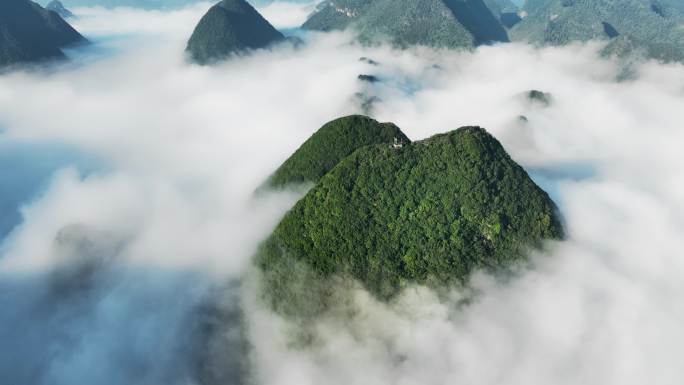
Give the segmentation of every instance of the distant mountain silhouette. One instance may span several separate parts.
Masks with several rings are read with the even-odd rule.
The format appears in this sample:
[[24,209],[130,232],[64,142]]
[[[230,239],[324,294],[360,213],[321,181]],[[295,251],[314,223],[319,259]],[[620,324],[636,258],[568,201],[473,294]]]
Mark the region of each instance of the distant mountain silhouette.
[[0,67],[22,63],[35,63],[50,59],[63,58],[64,54],[61,49],[66,46],[87,41],[56,12],[46,10],[39,5],[29,0],[1,0],[0,5]]

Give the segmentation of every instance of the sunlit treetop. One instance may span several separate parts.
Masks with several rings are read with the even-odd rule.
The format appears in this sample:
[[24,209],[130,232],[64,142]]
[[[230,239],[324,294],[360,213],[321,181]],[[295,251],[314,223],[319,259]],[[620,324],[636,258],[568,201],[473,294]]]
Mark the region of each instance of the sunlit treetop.
[[277,169],[267,182],[268,186],[278,188],[307,183],[315,183],[342,160],[358,149],[365,146],[382,143],[410,143],[408,137],[395,125],[391,123],[381,123],[369,117],[357,115],[353,115],[334,120],[324,125],[318,130],[291,156]]
[[510,30],[511,39],[546,45],[565,45],[574,42],[583,42],[591,40],[603,40],[609,42],[605,52],[611,55],[623,56],[635,53],[644,54],[649,57],[670,61],[684,61],[684,1],[675,0],[528,0],[524,7],[525,17]]
[[427,0],[421,1],[407,0],[330,0],[322,3],[303,25],[305,29],[322,31],[339,30],[350,28],[356,33],[361,41],[367,43],[374,43],[388,39],[395,46],[403,47],[418,45],[442,48],[470,48],[482,44],[509,41],[506,31],[494,14],[482,0]]

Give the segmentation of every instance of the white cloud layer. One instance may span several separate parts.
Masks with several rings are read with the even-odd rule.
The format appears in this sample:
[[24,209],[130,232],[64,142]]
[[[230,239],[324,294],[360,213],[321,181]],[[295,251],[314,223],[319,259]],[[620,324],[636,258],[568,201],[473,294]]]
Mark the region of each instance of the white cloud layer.
[[322,1],[320,0],[312,0],[308,1],[299,1],[298,3],[288,2],[281,2],[277,1],[261,7],[257,7],[257,10],[273,25],[277,28],[295,28],[301,26],[315,9],[316,5]]
[[212,2],[198,2],[183,9],[171,10],[151,10],[143,11],[137,8],[123,7],[110,8],[96,7],[74,8],[73,12],[79,17],[68,21],[79,31],[91,37],[133,34],[154,34],[156,39],[165,37],[179,41],[186,39],[193,30],[196,23],[211,6]]
[[[385,306],[358,292],[358,316],[346,324],[327,319],[317,325],[323,342],[310,350],[297,350],[287,345],[287,322],[251,303],[248,316],[255,378],[262,384],[601,384],[680,384],[684,376],[680,359],[684,354],[684,261],[682,257],[684,225],[683,130],[684,67],[647,62],[637,67],[633,79],[618,81],[623,69],[616,62],[600,59],[595,44],[538,50],[518,45],[487,46],[474,53],[421,50],[398,52],[384,47],[369,49],[350,44],[345,34],[316,35],[300,50],[287,45],[210,67],[188,65],[183,55],[185,40],[204,10],[205,5],[172,12],[84,9],[77,25],[102,51],[98,59],[65,66],[51,73],[13,73],[0,76],[0,138],[28,143],[58,142],[96,156],[105,166],[86,174],[72,167],[57,171],[42,194],[24,203],[24,220],[4,242],[0,259],[0,304],[14,311],[0,319],[0,329],[19,326],[26,315],[11,282],[30,272],[54,270],[63,264],[63,242],[103,258],[115,258],[125,265],[165,271],[204,270],[225,279],[242,275],[256,246],[297,198],[297,193],[254,199],[252,193],[259,183],[321,124],[333,118],[360,110],[357,91],[381,98],[373,109],[376,118],[397,123],[414,140],[469,124],[486,126],[559,202],[567,223],[569,239],[545,255],[535,255],[535,268],[504,284],[480,275],[472,283],[480,291],[474,303],[461,308],[422,289],[409,292],[397,303]],[[142,337],[109,327],[122,322],[148,325],[147,334],[157,336],[154,324],[183,339],[184,318],[193,313],[208,289],[196,281],[172,280],[170,294],[134,275],[111,273],[92,283],[97,289],[85,308],[72,298],[66,308],[70,329],[56,329],[78,340],[47,338],[58,359],[25,370],[43,375],[36,383],[74,384],[74,378],[103,378],[117,369],[117,383],[170,383],[162,374],[140,379],[132,370],[155,354],[154,343],[128,346]],[[295,26],[307,9],[275,3],[265,14],[281,27]],[[160,338],[170,354],[156,369],[161,374],[189,353]],[[532,88],[553,94],[549,108],[529,103],[521,94]],[[360,72],[377,75],[382,81],[374,86],[356,80]],[[164,303],[165,295],[173,295],[170,307],[146,308],[143,303]],[[127,347],[136,353],[116,366],[102,364],[109,358],[123,361]],[[33,321],[49,336],[55,323]],[[357,60],[364,55],[380,63],[377,67]],[[0,358],[0,368],[19,370]],[[42,346],[18,339],[17,346]],[[97,347],[117,354],[102,356]],[[60,320],[58,311],[45,319]],[[171,381],[191,382],[185,376]]]

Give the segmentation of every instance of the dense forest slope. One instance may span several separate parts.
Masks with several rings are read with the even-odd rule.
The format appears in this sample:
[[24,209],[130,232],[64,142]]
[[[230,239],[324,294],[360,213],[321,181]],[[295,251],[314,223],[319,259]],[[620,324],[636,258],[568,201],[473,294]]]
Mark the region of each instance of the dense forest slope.
[[389,299],[405,286],[414,283],[440,286],[465,283],[474,270],[501,271],[524,259],[527,247],[540,246],[543,240],[563,238],[563,230],[556,207],[547,194],[536,185],[524,170],[511,159],[499,142],[481,127],[465,127],[452,132],[401,146],[382,144],[363,147],[341,161],[289,212],[261,248],[256,263],[264,273],[265,290],[275,308],[285,313],[298,315],[304,308],[314,313],[325,306],[327,287],[323,282],[332,277],[350,277],[361,283],[378,298]]
[[264,48],[276,42],[283,40],[284,36],[278,31],[253,8],[250,4],[243,0],[224,0],[211,8],[201,19],[188,42],[186,50],[194,61],[200,64],[208,64],[225,58],[233,54],[246,50]]
[[269,187],[281,188],[291,185],[295,185],[307,183],[316,183],[329,171],[343,159],[362,147],[375,144],[410,143],[410,141],[398,127],[391,123],[380,123],[373,119],[363,116],[355,115],[337,119],[326,124],[322,127],[276,170],[267,183]]

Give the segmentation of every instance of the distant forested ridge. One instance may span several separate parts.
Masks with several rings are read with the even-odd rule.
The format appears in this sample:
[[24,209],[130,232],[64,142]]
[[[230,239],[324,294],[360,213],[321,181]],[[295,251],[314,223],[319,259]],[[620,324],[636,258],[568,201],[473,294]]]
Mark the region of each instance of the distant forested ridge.
[[371,43],[386,40],[397,46],[404,47],[414,45],[421,45],[442,48],[468,48],[492,42],[504,42],[509,40],[506,31],[497,18],[482,0],[426,0],[422,1],[408,0],[325,0],[303,25],[305,29],[321,31],[341,30],[351,28],[362,42]]
[[343,159],[350,155],[359,148],[370,145],[384,143],[410,143],[409,139],[398,127],[391,123],[380,123],[368,117],[357,115],[353,115],[337,119],[326,124],[322,127],[276,170],[267,182],[268,186],[278,188],[307,183],[316,183]]
[[510,31],[511,39],[519,41],[525,41],[545,45],[564,45],[574,42],[582,42],[590,40],[605,40],[609,42],[607,52],[620,56],[637,52],[653,58],[669,61],[680,61],[684,59],[684,2],[676,0],[528,0],[523,8],[527,15]]
[[272,44],[285,39],[286,38],[265,19],[245,0],[223,0],[211,8],[200,20],[188,42],[186,49],[192,60],[200,64],[207,64],[224,59],[233,54],[252,49],[265,48]]

